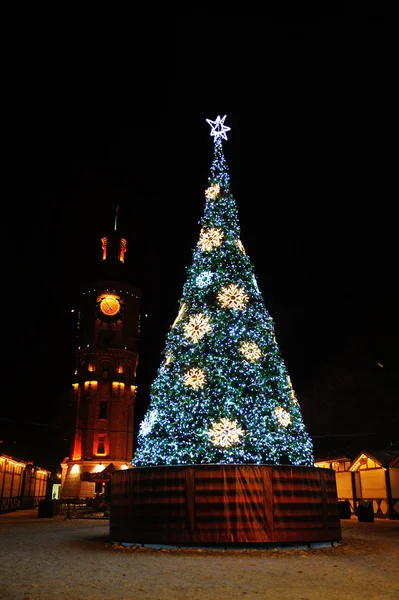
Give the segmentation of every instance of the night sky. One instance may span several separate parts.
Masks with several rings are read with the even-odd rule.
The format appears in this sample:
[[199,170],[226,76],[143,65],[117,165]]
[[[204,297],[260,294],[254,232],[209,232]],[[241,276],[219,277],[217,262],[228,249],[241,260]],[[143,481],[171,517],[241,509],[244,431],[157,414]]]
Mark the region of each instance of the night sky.
[[[363,449],[382,448],[399,439],[398,397],[399,371],[396,186],[393,182],[393,88],[394,72],[392,38],[384,18],[366,17],[350,24],[337,16],[290,23],[273,20],[222,18],[201,27],[192,17],[179,17],[167,35],[162,29],[122,36],[78,33],[75,46],[62,45],[63,35],[50,53],[40,44],[25,60],[21,88],[32,90],[27,113],[15,122],[12,140],[13,191],[3,224],[8,258],[3,263],[3,285],[8,301],[3,308],[4,329],[0,451],[54,470],[68,452],[67,399],[74,367],[71,309],[76,305],[78,290],[101,261],[101,237],[112,229],[117,205],[120,225],[127,237],[126,277],[143,292],[136,423],[137,428],[149,400],[149,386],[161,361],[166,333],[175,318],[205,203],[204,195],[213,156],[213,142],[206,119],[227,115],[228,139],[223,145],[240,218],[242,242],[253,264],[267,308],[275,322],[276,338],[294,385],[317,456],[349,454],[353,458]],[[10,114],[19,112],[20,97]]]

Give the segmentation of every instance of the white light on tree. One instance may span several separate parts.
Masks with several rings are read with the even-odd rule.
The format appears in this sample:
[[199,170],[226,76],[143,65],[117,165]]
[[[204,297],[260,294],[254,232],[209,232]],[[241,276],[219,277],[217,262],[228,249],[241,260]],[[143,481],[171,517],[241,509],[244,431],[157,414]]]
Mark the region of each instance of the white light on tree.
[[220,189],[221,189],[219,184],[213,184],[213,185],[207,188],[205,192],[205,197],[208,199],[212,200],[216,199],[219,195],[220,193]]
[[224,125],[224,120],[225,122],[226,115],[222,118],[218,115],[215,121],[211,121],[210,119],[206,119],[207,123],[211,126],[211,135],[214,139],[215,143],[219,136],[223,138],[223,139],[227,140],[226,132],[232,129]]
[[187,338],[196,343],[208,332],[212,331],[212,327],[210,324],[210,318],[202,313],[198,313],[200,314],[191,315],[188,320],[188,322],[183,325],[184,335]]
[[259,347],[254,343],[250,342],[244,342],[240,347],[240,351],[246,359],[252,362],[254,362],[260,358],[261,356],[261,351]]
[[210,251],[217,247],[221,245],[224,237],[223,231],[219,228],[212,228],[206,229],[202,228],[200,232],[200,238],[198,244],[202,251]]
[[203,288],[207,286],[211,283],[213,277],[213,273],[210,271],[205,271],[198,275],[196,279],[196,283],[198,287]]
[[277,407],[274,412],[275,416],[276,416],[277,420],[281,426],[286,427],[290,424],[291,420],[291,418],[289,414],[286,410],[281,407]]
[[240,438],[246,433],[241,428],[237,426],[237,421],[231,421],[226,418],[222,418],[219,422],[212,423],[211,427],[207,432],[213,444],[222,447],[227,448],[240,441]]
[[204,371],[198,368],[193,367],[186,372],[184,376],[184,385],[188,386],[195,390],[198,389],[204,385],[206,381],[206,376]]
[[158,412],[157,409],[154,409],[149,412],[148,412],[143,420],[140,425],[139,433],[142,437],[147,435],[151,430],[158,416]]
[[257,291],[260,292],[257,282],[255,275],[253,277],[253,282]]
[[217,299],[218,299],[223,308],[228,308],[238,310],[243,310],[245,307],[249,299],[249,297],[245,292],[243,288],[239,288],[236,284],[230,284],[229,286],[222,288],[221,292],[217,295]]

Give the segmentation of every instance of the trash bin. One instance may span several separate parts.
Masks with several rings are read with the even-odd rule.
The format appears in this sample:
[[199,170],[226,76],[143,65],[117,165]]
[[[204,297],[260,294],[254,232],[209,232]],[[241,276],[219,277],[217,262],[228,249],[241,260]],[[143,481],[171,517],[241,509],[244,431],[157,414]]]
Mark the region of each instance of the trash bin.
[[373,502],[369,501],[360,501],[356,508],[355,514],[358,518],[358,522],[374,522]]
[[38,513],[38,518],[50,518],[57,514],[56,509],[56,500],[42,500],[39,502]]
[[339,512],[340,519],[350,519],[351,517],[351,511],[350,504],[349,500],[343,500],[345,501],[340,501],[338,502]]

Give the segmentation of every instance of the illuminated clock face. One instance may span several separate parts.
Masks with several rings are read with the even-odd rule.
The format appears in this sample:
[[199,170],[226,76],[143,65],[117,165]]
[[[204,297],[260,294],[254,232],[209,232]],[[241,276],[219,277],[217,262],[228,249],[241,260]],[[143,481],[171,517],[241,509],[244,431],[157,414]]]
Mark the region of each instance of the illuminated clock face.
[[120,309],[120,304],[117,298],[116,298],[112,296],[106,296],[101,300],[100,304],[100,308],[103,314],[108,316],[112,316],[118,313]]

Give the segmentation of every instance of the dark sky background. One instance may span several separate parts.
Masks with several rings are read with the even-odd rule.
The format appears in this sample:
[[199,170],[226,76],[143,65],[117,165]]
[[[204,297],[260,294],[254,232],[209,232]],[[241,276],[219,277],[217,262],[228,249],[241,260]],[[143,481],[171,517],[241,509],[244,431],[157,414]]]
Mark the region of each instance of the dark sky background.
[[128,279],[143,292],[136,423],[137,428],[149,400],[148,390],[161,361],[166,332],[176,316],[185,276],[197,238],[214,146],[206,119],[227,115],[225,124],[231,127],[224,150],[239,211],[242,241],[253,263],[265,304],[275,322],[277,340],[299,399],[317,456],[344,454],[354,457],[365,448],[384,448],[399,439],[398,401],[399,397],[398,252],[395,140],[393,128],[395,71],[392,35],[385,19],[369,15],[352,22],[335,15],[301,22],[279,22],[270,18],[218,18],[200,23],[195,17],[178,17],[168,32],[160,27],[118,35],[112,25],[95,33],[76,30],[73,40],[63,31],[37,42],[25,56],[15,90],[30,92],[27,107],[18,92],[10,92],[12,186],[3,224],[9,258],[3,265],[3,288],[7,300],[3,308],[4,332],[0,450],[54,470],[68,452],[67,397],[74,368],[72,310],[81,283],[89,279],[101,260],[101,237],[112,228],[116,206],[128,241],[126,259]]

